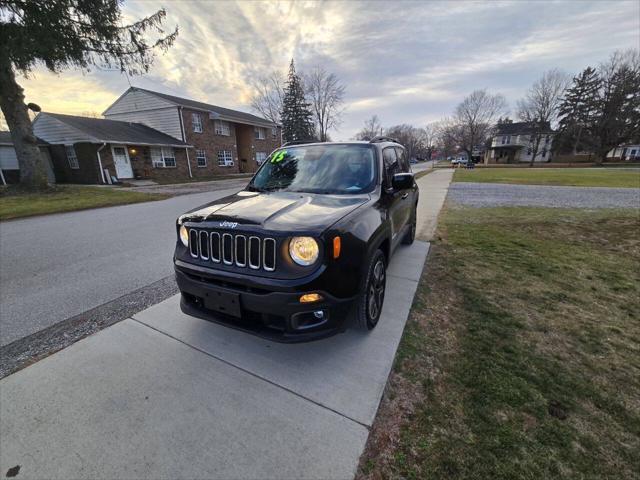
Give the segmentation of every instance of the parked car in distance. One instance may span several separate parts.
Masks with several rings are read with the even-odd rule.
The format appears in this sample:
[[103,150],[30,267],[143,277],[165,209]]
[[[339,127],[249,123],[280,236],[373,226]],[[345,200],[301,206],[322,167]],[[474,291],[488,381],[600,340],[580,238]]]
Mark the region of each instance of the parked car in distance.
[[391,139],[380,137],[367,142],[319,143],[286,145],[273,152],[262,165],[244,190],[197,208],[179,217],[176,226],[177,239],[174,257],[176,279],[182,295],[181,308],[187,314],[214,321],[279,341],[291,342],[317,339],[346,330],[348,313],[353,312],[357,325],[365,330],[372,330],[379,321],[386,289],[386,269],[393,252],[400,243],[411,244],[415,238],[418,190],[403,147]]
[[451,159],[451,164],[454,165],[467,165],[468,161],[468,159],[464,157],[457,157],[452,160]]

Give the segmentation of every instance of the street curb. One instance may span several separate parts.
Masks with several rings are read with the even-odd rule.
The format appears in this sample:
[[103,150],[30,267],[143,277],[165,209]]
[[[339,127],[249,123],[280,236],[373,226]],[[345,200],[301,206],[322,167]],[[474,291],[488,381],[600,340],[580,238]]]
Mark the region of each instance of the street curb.
[[0,379],[12,374],[56,352],[65,348],[82,339],[129,317],[176,294],[178,290],[173,274],[159,280],[113,300],[74,316],[61,321],[40,331],[15,341],[7,345],[0,347]]

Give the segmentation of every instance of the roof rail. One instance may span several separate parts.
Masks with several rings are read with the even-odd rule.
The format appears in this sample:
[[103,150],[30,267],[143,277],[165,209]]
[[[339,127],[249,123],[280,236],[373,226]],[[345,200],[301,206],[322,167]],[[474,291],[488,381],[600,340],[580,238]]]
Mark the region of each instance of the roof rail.
[[400,143],[395,139],[390,137],[382,136],[377,136],[375,137],[368,142],[371,143],[378,143],[387,142]]
[[282,147],[305,144],[312,143],[315,141],[311,140],[304,140],[306,141],[300,140],[295,140],[297,141],[292,141],[283,143],[281,146]]

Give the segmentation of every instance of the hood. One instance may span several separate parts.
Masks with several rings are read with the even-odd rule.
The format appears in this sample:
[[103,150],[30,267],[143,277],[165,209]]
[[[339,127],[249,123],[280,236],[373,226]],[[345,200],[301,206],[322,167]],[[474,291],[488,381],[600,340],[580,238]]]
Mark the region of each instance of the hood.
[[280,230],[287,231],[291,230],[322,231],[370,199],[368,194],[346,196],[342,195],[327,195],[293,192],[268,192],[264,193],[241,191],[236,194],[220,199],[200,207],[181,216],[181,221],[210,221],[214,220],[236,222],[241,225],[256,225],[268,230]]

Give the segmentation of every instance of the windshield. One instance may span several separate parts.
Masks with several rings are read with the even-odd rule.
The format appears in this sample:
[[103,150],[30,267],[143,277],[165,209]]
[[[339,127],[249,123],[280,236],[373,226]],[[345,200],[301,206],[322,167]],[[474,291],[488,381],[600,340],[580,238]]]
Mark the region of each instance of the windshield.
[[375,180],[375,161],[374,150],[369,145],[347,144],[326,144],[320,145],[286,147],[273,152],[248,186],[248,190],[261,191],[285,191],[332,194],[350,194],[368,191],[373,187]]

